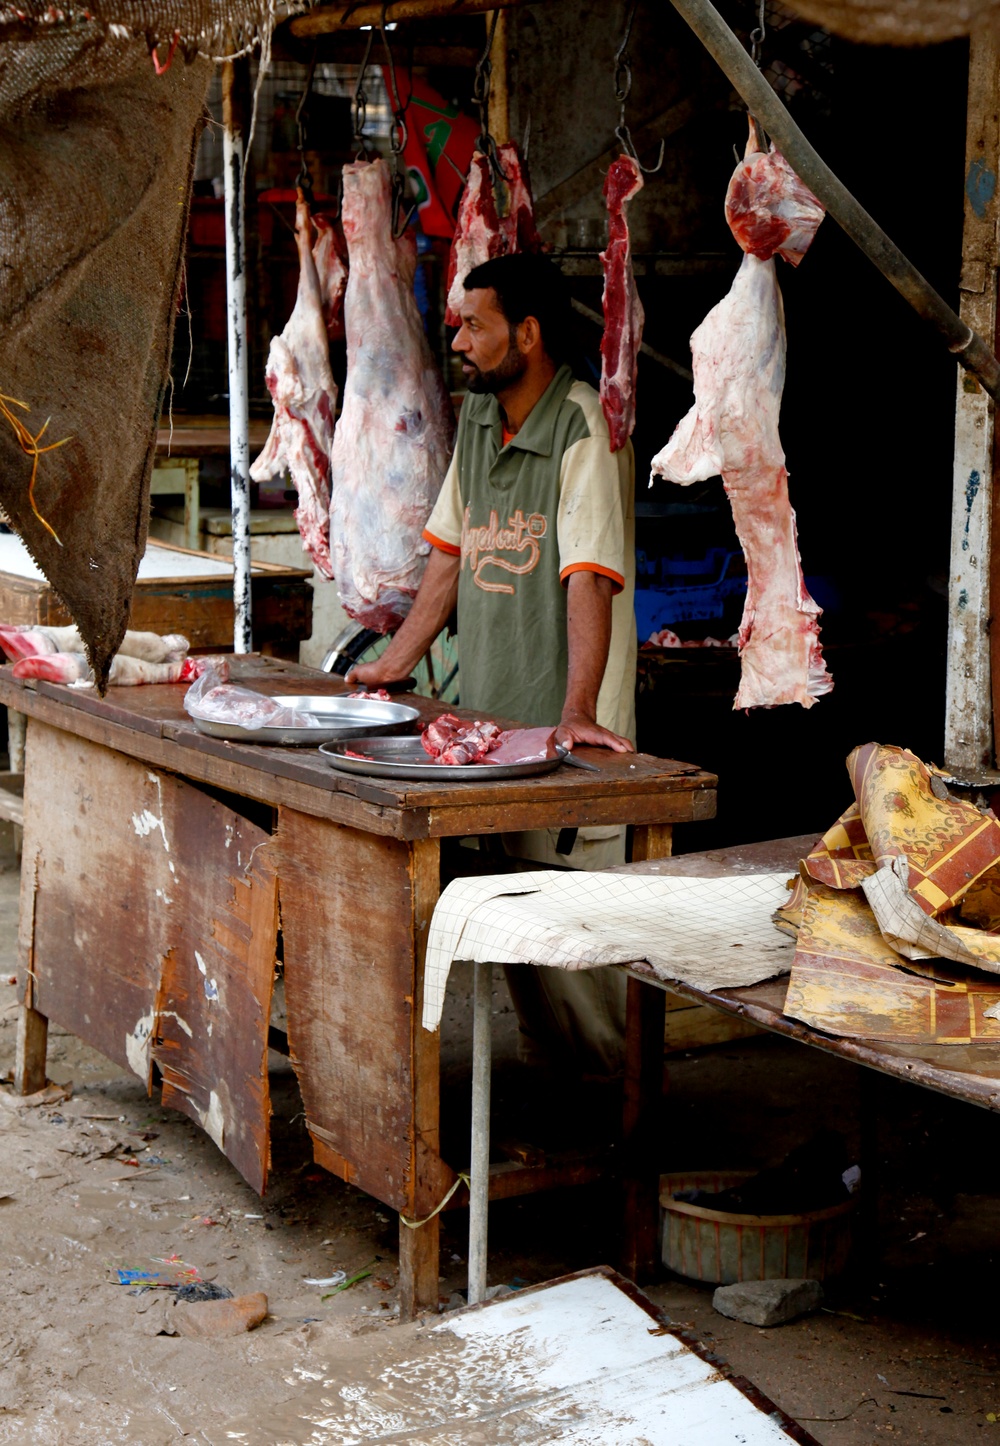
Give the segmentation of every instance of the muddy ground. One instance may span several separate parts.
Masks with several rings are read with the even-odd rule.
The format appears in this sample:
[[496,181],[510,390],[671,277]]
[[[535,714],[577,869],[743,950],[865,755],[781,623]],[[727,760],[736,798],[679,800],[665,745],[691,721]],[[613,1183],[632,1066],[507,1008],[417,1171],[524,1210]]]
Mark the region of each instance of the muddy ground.
[[[257,1412],[276,1422],[274,1442],[319,1446],[327,1437],[299,1416],[309,1384],[351,1337],[391,1329],[398,1316],[396,1220],[391,1211],[312,1166],[294,1077],[285,1059],[273,1054],[274,1182],[261,1202],[198,1129],[145,1095],[138,1081],[57,1028],[50,1032],[49,1077],[74,1088],[69,1099],[25,1109],[0,1086],[0,1443],[163,1446],[181,1440],[222,1446],[234,1424]],[[1000,1303],[1000,1120],[981,1111],[883,1080],[784,1040],[762,1037],[672,1059],[664,1168],[726,1168],[768,1164],[824,1126],[840,1128],[857,1150],[861,1115],[875,1122],[878,1171],[877,1252],[810,1319],[765,1332],[713,1313],[710,1290],[664,1277],[648,1293],[829,1446],[892,1440],[942,1446],[1000,1438],[997,1316]],[[612,1184],[497,1205],[491,1213],[491,1283],[533,1283],[615,1258],[618,1208]],[[620,1107],[615,1089],[530,1071],[516,1062],[516,1028],[501,974],[495,985],[496,1115],[505,1134],[546,1144],[593,1141]],[[266,1291],[271,1314],[252,1334],[207,1343],[178,1336],[170,1296],[159,1290],[137,1296],[116,1282],[116,1270],[173,1256],[235,1293]],[[0,838],[0,1071],[12,1067],[16,1026],[14,993],[17,881],[9,830]],[[470,1029],[469,978],[454,970],[443,1043],[454,1158],[462,1152]],[[460,1210],[444,1216],[441,1307],[464,1285],[467,1215]],[[305,1281],[339,1271],[372,1273],[331,1297]]]

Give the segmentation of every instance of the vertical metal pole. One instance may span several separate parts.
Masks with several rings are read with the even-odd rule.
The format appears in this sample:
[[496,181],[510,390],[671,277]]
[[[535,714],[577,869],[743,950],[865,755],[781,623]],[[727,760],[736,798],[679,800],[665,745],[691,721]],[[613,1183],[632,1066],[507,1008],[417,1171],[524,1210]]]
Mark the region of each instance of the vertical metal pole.
[[491,1014],[492,966],[488,963],[474,963],[474,981],[472,1087],[472,1117],[469,1224],[468,1277],[467,1299],[470,1305],[485,1300],[487,1284],[487,1263],[491,1062]]
[[[991,692],[991,558],[993,537],[995,404],[973,376],[960,372],[957,379],[947,668],[945,764],[956,772],[975,773],[993,764],[994,740]],[[981,26],[970,37],[963,246],[960,285],[960,317],[991,343],[996,336],[1000,203],[996,188],[1000,169],[1000,47],[991,27]]]
[[234,580],[234,653],[249,653],[252,648],[248,378],[246,279],[246,248],[243,186],[244,152],[243,118],[237,96],[236,62],[226,62],[222,72],[224,140],[225,229],[226,240],[231,486]]

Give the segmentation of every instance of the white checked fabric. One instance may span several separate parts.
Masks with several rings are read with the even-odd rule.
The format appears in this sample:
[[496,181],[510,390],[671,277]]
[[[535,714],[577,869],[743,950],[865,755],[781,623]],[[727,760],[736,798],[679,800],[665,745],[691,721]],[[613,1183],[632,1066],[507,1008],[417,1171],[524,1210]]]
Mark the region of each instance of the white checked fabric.
[[542,871],[455,880],[441,894],[431,922],[425,965],[423,1027],[432,1031],[439,1027],[450,966],[454,959],[478,962],[528,963],[572,970],[647,961],[663,981],[679,980],[708,991],[750,985],[790,970],[794,940],[776,930],[771,916],[787,899],[788,872],[707,878]]

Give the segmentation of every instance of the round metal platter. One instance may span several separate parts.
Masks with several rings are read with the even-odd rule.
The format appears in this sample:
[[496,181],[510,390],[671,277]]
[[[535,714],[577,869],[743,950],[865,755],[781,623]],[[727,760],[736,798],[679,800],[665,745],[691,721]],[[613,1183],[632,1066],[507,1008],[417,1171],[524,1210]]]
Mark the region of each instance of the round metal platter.
[[228,741],[277,746],[315,747],[334,740],[345,740],[382,734],[405,733],[419,719],[419,710],[406,705],[374,699],[352,699],[346,696],[276,695],[273,700],[280,705],[310,714],[319,720],[319,726],[295,728],[280,727],[246,728],[233,724],[213,722],[196,718],[192,719],[198,729],[206,735]]
[[469,781],[487,782],[493,779],[509,779],[547,773],[556,770],[562,762],[560,758],[536,760],[524,763],[492,765],[487,762],[469,765],[447,765],[434,762],[425,752],[419,737],[370,737],[353,740],[350,744],[351,751],[368,755],[364,758],[344,756],[344,743],[339,741],[321,745],[319,750],[331,765],[339,770],[361,775],[434,782]]

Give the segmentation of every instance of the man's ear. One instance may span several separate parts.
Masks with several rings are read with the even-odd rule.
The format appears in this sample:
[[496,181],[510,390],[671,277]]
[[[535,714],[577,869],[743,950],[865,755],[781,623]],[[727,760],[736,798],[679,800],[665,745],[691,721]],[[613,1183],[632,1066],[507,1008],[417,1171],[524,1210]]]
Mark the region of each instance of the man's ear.
[[522,353],[526,354],[536,349],[540,349],[542,345],[541,329],[537,320],[534,316],[528,315],[518,326],[519,342]]

